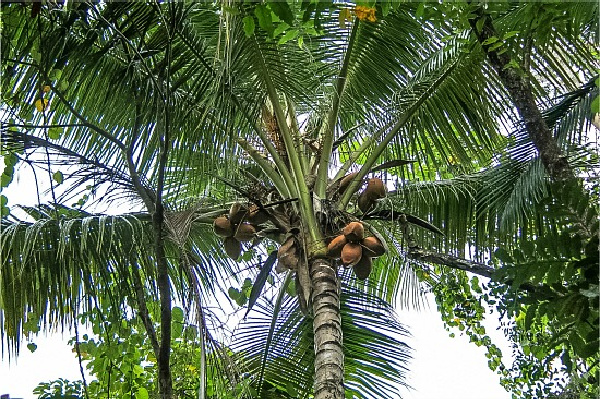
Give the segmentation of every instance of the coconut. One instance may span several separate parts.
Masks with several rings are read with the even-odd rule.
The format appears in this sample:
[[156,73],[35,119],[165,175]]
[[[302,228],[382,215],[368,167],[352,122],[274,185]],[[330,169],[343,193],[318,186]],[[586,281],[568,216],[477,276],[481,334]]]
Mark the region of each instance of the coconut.
[[372,262],[371,258],[367,256],[364,256],[353,266],[353,270],[359,280],[364,280],[369,276],[372,269]]
[[213,224],[214,233],[222,237],[229,237],[233,235],[233,230],[231,224],[226,215],[223,215],[216,218]]
[[[343,177],[340,181],[338,189],[339,194],[342,195],[348,187],[353,179],[357,176],[358,173],[352,173]],[[357,185],[356,190],[357,192],[360,187],[360,185]]]
[[348,242],[348,241],[344,235],[340,235],[336,237],[329,243],[329,244],[327,248],[327,256],[328,256],[335,259],[340,257],[343,248]]
[[366,190],[360,194],[360,195],[358,199],[358,208],[365,214],[371,210],[374,206],[375,204],[375,200],[370,198]]
[[384,198],[386,195],[386,189],[384,184],[382,180],[378,178],[370,178],[365,191],[372,200]]
[[279,247],[277,256],[278,262],[278,269],[289,270],[297,271],[299,260],[297,246],[293,237],[291,236]]
[[370,257],[375,257],[382,256],[385,252],[385,248],[380,240],[374,236],[370,236],[363,239],[361,243],[363,247],[363,255]]
[[225,251],[230,258],[234,260],[236,260],[240,257],[242,249],[241,243],[236,238],[232,237],[227,237],[224,241],[224,245]]
[[343,233],[349,242],[357,242],[363,239],[364,233],[364,228],[361,222],[351,222],[344,228]]
[[351,243],[347,243],[343,248],[341,254],[341,259],[344,264],[352,266],[359,262],[362,256],[362,248],[359,244]]
[[240,203],[233,203],[230,209],[229,215],[229,219],[231,224],[236,225],[238,224],[247,217],[248,209],[244,204]]
[[269,220],[269,215],[266,211],[259,208],[256,205],[252,205],[249,209],[247,217],[248,221],[254,225],[259,225],[265,223]]
[[256,233],[256,230],[254,226],[248,223],[241,223],[243,224],[239,224],[235,233],[235,238],[239,240],[240,241],[251,241],[254,237]]

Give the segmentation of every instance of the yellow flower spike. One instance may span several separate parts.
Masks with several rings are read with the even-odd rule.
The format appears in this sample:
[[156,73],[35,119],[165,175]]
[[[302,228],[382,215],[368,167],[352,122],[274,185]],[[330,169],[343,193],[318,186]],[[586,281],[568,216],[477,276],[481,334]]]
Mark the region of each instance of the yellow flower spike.
[[38,112],[42,112],[46,109],[47,109],[49,104],[49,100],[47,99],[37,99],[34,104]]
[[51,87],[47,85],[43,87],[43,92],[46,93],[50,92],[51,88]]
[[376,21],[375,12],[375,8],[372,8],[364,6],[357,6],[355,7],[355,11],[356,17],[360,20],[367,20],[371,22],[375,22]]

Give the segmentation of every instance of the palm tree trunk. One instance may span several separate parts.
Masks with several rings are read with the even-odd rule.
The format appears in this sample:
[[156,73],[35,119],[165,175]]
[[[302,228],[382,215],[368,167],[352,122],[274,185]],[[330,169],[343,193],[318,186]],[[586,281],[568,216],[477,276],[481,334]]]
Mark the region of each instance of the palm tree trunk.
[[575,179],[573,171],[552,132],[544,120],[542,114],[537,105],[533,92],[533,87],[529,79],[523,76],[522,72],[529,73],[528,69],[524,64],[513,68],[510,62],[514,62],[504,46],[494,50],[490,47],[494,43],[486,44],[489,39],[499,37],[495,29],[490,15],[486,14],[482,6],[478,6],[469,20],[470,25],[492,66],[498,74],[525,124],[529,137],[537,149],[544,166],[553,178],[562,181]]
[[311,282],[313,287],[312,296],[314,318],[313,322],[315,362],[314,399],[341,399],[345,398],[343,381],[344,371],[343,339],[341,326],[340,303],[340,287],[336,269],[329,260],[318,258],[311,261]]

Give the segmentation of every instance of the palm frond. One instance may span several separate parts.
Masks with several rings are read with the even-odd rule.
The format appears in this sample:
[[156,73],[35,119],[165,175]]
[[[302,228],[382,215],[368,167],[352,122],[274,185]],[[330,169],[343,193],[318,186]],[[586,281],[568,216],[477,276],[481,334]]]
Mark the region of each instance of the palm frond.
[[[19,221],[11,223],[3,219],[0,237],[2,260],[0,267],[0,304],[5,322],[9,352],[18,352],[23,322],[33,323],[44,322],[46,328],[69,324],[74,310],[82,303],[85,311],[87,306],[96,306],[87,300],[98,284],[107,290],[106,299],[115,310],[125,303],[128,297],[133,297],[131,267],[140,267],[146,288],[156,297],[156,269],[152,254],[147,250],[153,246],[151,219],[150,215],[95,215],[62,206],[41,206],[34,208],[22,207],[35,221],[31,222]],[[204,300],[214,297],[216,290],[225,291],[226,278],[238,272],[240,266],[221,260],[224,256],[222,248],[209,225],[196,223],[191,219],[190,233],[183,245],[177,245],[172,241],[167,242],[166,250],[175,293],[184,304],[189,300],[189,284],[199,282]],[[195,276],[193,283],[180,268],[190,266]]]
[[[402,335],[407,335],[407,330],[397,319],[394,312],[388,303],[374,296],[343,283],[341,299],[342,327],[344,338],[345,373],[346,387],[354,396],[362,398],[399,397],[398,387],[402,385],[406,386],[405,375],[407,368],[407,362],[410,358],[408,346],[400,341]],[[272,317],[276,317],[274,334],[266,361],[264,379],[270,384],[283,387],[290,385],[299,393],[299,397],[307,397],[312,389],[312,376],[314,372],[313,332],[310,320],[304,318],[295,298],[286,296],[277,315],[273,314],[273,304],[260,300],[246,319],[240,326],[234,337],[234,349],[244,354],[247,370],[252,374],[258,377],[258,371],[263,364],[261,360],[265,352],[266,338],[269,333]],[[348,272],[343,279],[347,282]]]

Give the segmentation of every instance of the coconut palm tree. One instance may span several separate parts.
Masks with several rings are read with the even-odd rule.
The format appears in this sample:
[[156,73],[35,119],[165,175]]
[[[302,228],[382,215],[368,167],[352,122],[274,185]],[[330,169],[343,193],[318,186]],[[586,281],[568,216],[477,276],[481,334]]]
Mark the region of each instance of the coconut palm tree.
[[[24,209],[33,221],[3,218],[1,286],[3,329],[18,347],[21,331],[35,330],[39,320],[68,323],[81,306],[102,308],[88,298],[134,306],[149,335],[156,356],[161,397],[171,398],[170,351],[173,295],[193,301],[208,356],[221,353],[207,329],[205,307],[215,293],[227,289],[229,277],[264,257],[249,299],[257,316],[241,329],[240,354],[261,382],[287,384],[306,393],[312,383],[314,398],[344,398],[345,392],[388,397],[372,385],[380,381],[403,382],[399,369],[408,356],[397,336],[382,334],[381,329],[401,330],[388,303],[400,293],[405,302],[418,301],[417,268],[398,260],[405,253],[420,264],[444,264],[443,273],[462,273],[461,269],[489,276],[495,271],[480,261],[500,242],[512,242],[503,232],[534,211],[530,200],[545,189],[544,174],[527,139],[510,146],[514,152],[498,158],[509,142],[500,129],[517,118],[505,93],[513,95],[507,82],[493,60],[493,35],[469,34],[480,26],[469,8],[383,2],[373,8],[354,4],[269,2],[240,4],[226,1],[219,3],[91,3],[3,4],[3,145],[8,154],[3,184],[9,184],[16,163],[44,170],[52,180],[52,206]],[[550,34],[543,23],[532,29],[536,8],[529,5],[503,5],[489,11],[510,51],[525,45],[531,93],[547,101],[559,94],[584,90],[563,108],[563,116],[575,114],[593,94],[588,82],[594,63],[589,41],[597,8],[575,5],[559,10],[583,29],[579,35],[560,22]],[[63,204],[78,198],[91,198],[98,203],[138,202],[140,213],[114,216],[90,214]],[[272,306],[258,299],[274,264],[286,277]],[[151,321],[152,293],[159,297],[159,332]],[[577,142],[570,134],[581,120],[570,118],[562,144]],[[98,284],[111,294],[99,299],[94,293]],[[478,253],[468,258],[464,252],[476,244]],[[577,47],[577,52],[564,52],[565,42]],[[571,73],[566,65],[579,67],[582,76]],[[314,372],[298,373],[298,368],[314,367]],[[295,286],[294,302],[285,295]],[[551,90],[536,82],[553,82]],[[339,272],[340,263],[354,270]],[[515,217],[499,219],[503,212]],[[505,186],[496,186],[500,175]]]

